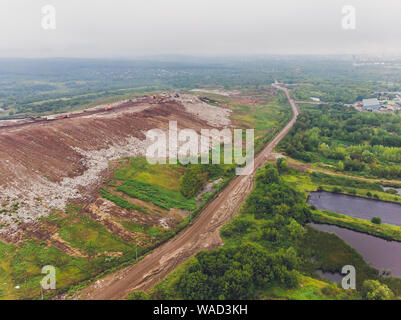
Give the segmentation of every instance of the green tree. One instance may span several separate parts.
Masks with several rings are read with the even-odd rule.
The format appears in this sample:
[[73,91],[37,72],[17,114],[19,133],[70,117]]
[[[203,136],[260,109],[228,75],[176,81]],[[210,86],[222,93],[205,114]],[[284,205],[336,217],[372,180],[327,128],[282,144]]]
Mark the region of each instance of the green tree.
[[88,261],[91,261],[96,254],[96,248],[97,250],[96,244],[95,242],[91,240],[92,241],[88,241],[84,249],[84,251],[87,256]]
[[381,218],[379,217],[372,217],[371,222],[375,224],[381,224]]
[[297,241],[302,238],[302,237],[305,233],[305,229],[295,220],[291,218],[290,217],[290,222],[286,227],[289,233],[292,242],[293,241]]
[[285,158],[281,157],[277,159],[276,164],[278,170],[280,174],[287,171],[288,170],[287,166],[287,162]]
[[207,179],[207,173],[203,171],[201,165],[188,165],[185,173],[181,181],[181,193],[187,198],[191,198],[198,194],[200,190],[205,183]]
[[366,150],[364,151],[363,151],[361,156],[361,160],[366,163],[372,163],[376,161],[375,156],[370,151]]
[[387,285],[383,284],[376,280],[366,280],[363,282],[362,289],[362,295],[363,299],[370,300],[388,300],[393,298],[394,296],[393,292],[389,289]]
[[150,299],[149,294],[145,293],[147,292],[139,291],[135,291],[128,295],[127,299],[130,300],[148,300]]
[[263,178],[265,184],[278,184],[280,180],[278,170],[271,165],[267,165],[265,168],[264,175],[263,174],[264,180]]

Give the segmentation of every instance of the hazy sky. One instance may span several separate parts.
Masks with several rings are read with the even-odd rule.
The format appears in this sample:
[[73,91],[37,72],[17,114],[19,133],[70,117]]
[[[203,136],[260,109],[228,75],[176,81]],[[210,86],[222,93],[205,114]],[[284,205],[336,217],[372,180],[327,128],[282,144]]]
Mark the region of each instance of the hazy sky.
[[[344,53],[401,54],[401,2],[396,0],[192,0],[0,0],[0,57],[130,57],[153,54],[230,55],[263,54],[339,54]],[[43,30],[41,23],[43,16],[41,10],[44,5],[53,5],[56,10],[56,30]],[[343,5],[353,5],[356,10],[356,30],[343,30],[342,25],[342,9]]]

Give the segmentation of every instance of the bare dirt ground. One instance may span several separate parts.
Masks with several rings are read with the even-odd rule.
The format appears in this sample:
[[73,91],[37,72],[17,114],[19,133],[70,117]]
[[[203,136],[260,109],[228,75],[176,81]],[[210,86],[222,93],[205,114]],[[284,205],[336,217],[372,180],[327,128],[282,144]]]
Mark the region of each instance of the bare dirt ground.
[[[0,238],[6,241],[19,241],[23,232],[21,226],[36,224],[40,216],[45,216],[55,209],[64,210],[67,203],[72,200],[85,201],[103,180],[111,161],[127,156],[143,155],[146,149],[145,134],[147,130],[156,128],[167,131],[170,120],[178,121],[178,128],[190,128],[196,130],[214,128],[222,128],[230,125],[229,115],[231,111],[226,109],[212,106],[191,95],[183,95],[175,99],[167,94],[155,97],[149,96],[114,103],[111,110],[107,111],[101,106],[82,111],[72,113],[69,118],[47,121],[43,119],[3,122],[0,127]],[[115,225],[109,228],[119,228]]]
[[167,275],[183,262],[201,250],[217,248],[223,244],[219,234],[219,229],[234,216],[252,189],[254,175],[258,167],[263,165],[275,147],[291,128],[295,122],[299,112],[287,89],[277,86],[276,88],[284,91],[291,104],[293,112],[293,118],[282,130],[256,157],[251,175],[243,176],[238,176],[234,179],[230,183],[198,216],[191,226],[184,230],[174,238],[156,249],[137,263],[100,279],[74,296],[74,299],[94,299],[98,300],[113,299],[123,299],[134,290],[147,290]]
[[235,96],[240,94],[241,93],[237,90],[227,91],[228,90],[210,89],[193,89],[189,91],[196,92],[200,92],[207,93],[216,94],[224,96]]

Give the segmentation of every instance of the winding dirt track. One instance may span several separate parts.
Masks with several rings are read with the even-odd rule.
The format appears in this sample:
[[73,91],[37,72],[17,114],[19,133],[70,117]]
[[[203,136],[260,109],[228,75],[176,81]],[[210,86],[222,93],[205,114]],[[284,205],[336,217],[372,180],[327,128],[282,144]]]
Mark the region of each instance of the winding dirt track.
[[299,113],[298,108],[285,87],[274,86],[284,91],[291,105],[293,113],[292,119],[280,132],[256,157],[252,174],[245,176],[236,176],[229,184],[198,216],[191,226],[187,228],[171,240],[156,249],[137,263],[107,276],[97,281],[80,292],[75,298],[91,300],[112,300],[123,299],[134,290],[147,290],[169,274],[180,264],[200,251],[213,249],[222,245],[222,240],[219,235],[219,230],[221,226],[229,221],[237,212],[252,189],[254,174],[258,167],[262,166],[274,148],[289,131],[294,124]]

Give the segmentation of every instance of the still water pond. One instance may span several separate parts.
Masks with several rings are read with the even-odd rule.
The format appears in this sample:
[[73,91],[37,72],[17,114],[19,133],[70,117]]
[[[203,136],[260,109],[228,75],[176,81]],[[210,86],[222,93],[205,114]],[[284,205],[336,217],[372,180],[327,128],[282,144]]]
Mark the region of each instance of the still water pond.
[[333,273],[331,272],[325,272],[321,270],[317,270],[316,273],[323,278],[333,283],[340,284],[342,283],[342,280],[345,275],[342,275],[338,272]]
[[401,188],[391,187],[382,186],[383,190],[386,190],[384,191],[391,189],[396,190],[398,195],[401,195]]
[[366,262],[375,268],[381,271],[387,270],[391,272],[390,276],[401,277],[401,242],[393,241],[389,241],[376,237],[336,226],[324,224],[316,224],[312,223],[311,226],[316,229],[321,231],[330,232],[335,234],[361,254]]
[[333,193],[324,191],[310,192],[307,203],[312,205],[321,210],[326,210],[343,214],[362,219],[369,220],[373,217],[380,217],[383,223],[401,226],[401,205],[396,203],[381,201],[359,197]]

